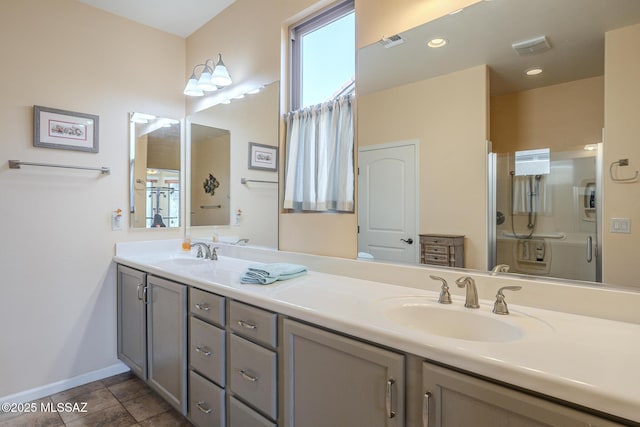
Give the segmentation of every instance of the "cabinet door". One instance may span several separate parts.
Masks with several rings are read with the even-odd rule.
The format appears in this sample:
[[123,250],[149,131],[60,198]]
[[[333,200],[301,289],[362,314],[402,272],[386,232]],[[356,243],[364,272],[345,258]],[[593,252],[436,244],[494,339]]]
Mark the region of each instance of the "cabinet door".
[[186,286],[150,275],[147,280],[148,286],[147,304],[148,348],[148,382],[155,390],[184,415],[186,414],[186,379],[187,372],[186,355],[187,345]]
[[145,307],[143,299],[146,285],[146,273],[123,266],[118,264],[117,271],[117,319],[118,335],[117,344],[118,358],[131,368],[134,373],[146,381],[147,376],[146,318]]
[[571,427],[584,426],[622,426],[620,425],[576,410],[489,382],[435,365],[423,363],[423,385],[425,396],[423,400],[423,427],[456,427],[463,426],[486,427],[531,427],[554,426]]
[[378,347],[290,320],[286,318],[283,323],[284,367],[284,426],[289,427],[329,427],[342,426],[365,427],[388,426],[404,426],[404,356]]

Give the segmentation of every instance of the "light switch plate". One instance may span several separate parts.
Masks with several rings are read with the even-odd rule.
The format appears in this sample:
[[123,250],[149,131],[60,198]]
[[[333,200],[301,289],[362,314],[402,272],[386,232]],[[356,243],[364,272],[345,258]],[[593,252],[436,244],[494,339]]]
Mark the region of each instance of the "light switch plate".
[[631,233],[630,228],[630,219],[628,218],[611,218],[611,224],[610,231],[613,233]]

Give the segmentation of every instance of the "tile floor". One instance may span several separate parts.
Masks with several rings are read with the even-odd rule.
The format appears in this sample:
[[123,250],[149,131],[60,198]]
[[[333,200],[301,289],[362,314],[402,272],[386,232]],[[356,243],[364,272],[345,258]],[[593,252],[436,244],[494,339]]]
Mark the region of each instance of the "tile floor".
[[[61,426],[78,427],[82,426],[93,427],[118,427],[135,426],[144,427],[193,426],[190,422],[175,410],[143,382],[131,373],[124,373],[49,396],[35,402],[36,412],[16,413],[0,413],[0,427],[57,427]],[[45,409],[56,408],[58,404],[74,410],[57,412]],[[85,411],[79,411],[86,401]]]

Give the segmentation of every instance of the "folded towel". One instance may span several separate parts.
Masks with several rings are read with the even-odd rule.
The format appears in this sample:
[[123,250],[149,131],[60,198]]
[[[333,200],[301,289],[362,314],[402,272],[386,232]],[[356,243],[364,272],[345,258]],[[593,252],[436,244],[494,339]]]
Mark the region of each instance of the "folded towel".
[[271,264],[261,264],[251,265],[244,274],[241,279],[241,283],[248,284],[269,284],[279,280],[285,280],[297,277],[306,274],[307,268],[304,266],[296,264],[284,263],[275,263]]

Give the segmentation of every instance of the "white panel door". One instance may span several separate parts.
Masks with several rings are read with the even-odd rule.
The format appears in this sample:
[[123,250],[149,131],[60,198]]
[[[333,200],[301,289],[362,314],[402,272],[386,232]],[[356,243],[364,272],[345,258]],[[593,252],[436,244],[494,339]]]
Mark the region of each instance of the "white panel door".
[[413,263],[418,261],[418,253],[419,239],[417,235],[417,181],[416,168],[417,142],[407,142],[380,146],[363,147],[359,152],[358,223],[359,227],[358,244],[358,251],[370,254],[376,259]]

